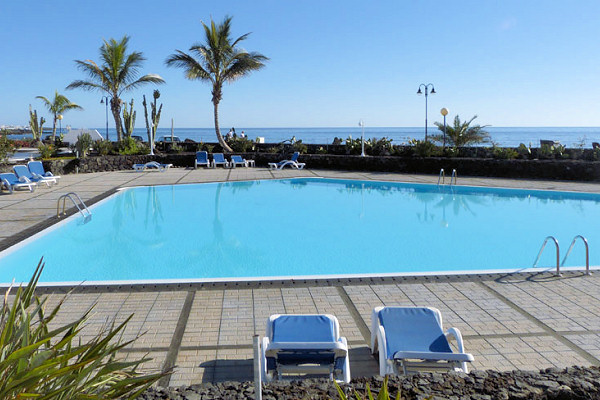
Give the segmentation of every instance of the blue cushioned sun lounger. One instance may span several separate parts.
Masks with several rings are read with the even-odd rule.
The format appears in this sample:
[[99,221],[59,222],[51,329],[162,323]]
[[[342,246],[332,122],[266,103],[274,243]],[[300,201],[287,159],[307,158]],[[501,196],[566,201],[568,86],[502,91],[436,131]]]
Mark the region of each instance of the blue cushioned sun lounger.
[[205,151],[198,151],[200,152],[196,152],[195,166],[195,170],[196,169],[200,166],[210,167],[210,162],[208,158],[208,153]]
[[[378,307],[373,309],[372,315],[371,338],[371,349],[373,354],[379,353],[380,375],[393,374],[404,374],[416,371],[426,371],[453,370],[468,372],[467,362],[473,362],[473,355],[464,352],[462,337],[459,330],[455,328],[451,328],[444,332],[442,326],[442,318],[439,310],[429,307]],[[458,353],[454,353],[450,347],[448,340],[449,335],[456,339]]]
[[42,161],[29,161],[27,166],[32,175],[37,178],[46,178],[50,179],[51,178],[55,180],[55,183],[58,183],[58,181],[61,177],[53,174],[49,171],[45,171]]
[[0,173],[0,189],[5,188],[12,194],[14,190],[27,188],[31,192],[33,192],[37,186],[37,183],[29,181],[27,178],[19,178],[13,173]]
[[327,374],[330,379],[348,383],[350,379],[350,370],[347,341],[339,335],[339,324],[337,318],[328,314],[313,314],[309,315],[293,314],[277,314],[272,316],[267,320],[266,334],[261,343],[261,371],[264,381],[269,381],[286,377],[298,377],[298,374]]
[[297,162],[299,156],[299,152],[295,152],[290,159],[291,160],[283,160],[277,163],[268,163],[268,167],[271,169],[282,169],[286,166],[289,166],[296,169],[302,169],[305,167],[305,163],[301,163]]
[[212,167],[214,168],[218,165],[223,165],[224,168],[229,168],[230,166],[228,160],[227,162],[223,154],[224,153],[215,153],[213,154],[213,158]]
[[234,168],[239,165],[245,167],[247,167],[248,166],[246,160],[241,157],[242,156],[236,155],[232,155],[230,165]]
[[139,172],[144,171],[147,169],[153,170],[157,170],[161,172],[163,172],[173,166],[172,164],[162,164],[155,161],[153,161],[143,164],[134,164],[133,167],[134,170]]
[[15,174],[19,179],[24,178],[32,182],[41,182],[45,184],[49,188],[52,184],[56,184],[57,182],[56,178],[52,177],[46,177],[40,176],[36,177],[30,172],[29,168],[25,165],[14,165],[13,168]]

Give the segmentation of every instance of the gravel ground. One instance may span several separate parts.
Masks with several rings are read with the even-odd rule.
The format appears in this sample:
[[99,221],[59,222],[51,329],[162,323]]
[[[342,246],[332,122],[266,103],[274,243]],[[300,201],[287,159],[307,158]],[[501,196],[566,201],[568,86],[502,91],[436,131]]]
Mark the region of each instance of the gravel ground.
[[[391,377],[389,381],[389,389],[393,399],[399,389],[403,400],[424,399],[430,398],[434,400],[497,400],[530,399],[541,400],[600,399],[600,368],[569,367],[565,369],[549,369],[538,371],[514,371],[510,372],[484,371],[474,371],[468,374],[451,372],[447,374],[423,373],[407,376]],[[159,400],[244,399],[254,399],[254,382],[223,382],[224,383],[194,385],[189,387],[150,389],[140,397],[145,400]],[[263,400],[320,399],[338,399],[339,397],[334,385],[326,380],[306,379],[308,380],[275,382],[263,385]],[[345,392],[350,394],[356,391],[364,398],[367,383],[376,397],[383,383],[383,377],[377,376],[372,378],[361,378],[353,379],[351,384],[342,386]]]

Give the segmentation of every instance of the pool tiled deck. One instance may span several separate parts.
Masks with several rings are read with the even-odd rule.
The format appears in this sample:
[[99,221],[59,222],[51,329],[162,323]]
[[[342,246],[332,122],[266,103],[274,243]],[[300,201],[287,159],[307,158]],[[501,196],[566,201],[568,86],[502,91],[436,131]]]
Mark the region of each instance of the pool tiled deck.
[[[109,321],[121,321],[133,313],[133,318],[127,327],[125,339],[144,334],[126,350],[126,356],[135,358],[147,355],[155,359],[146,367],[159,369],[175,366],[174,373],[160,384],[174,386],[229,380],[252,380],[252,338],[254,334],[263,335],[266,318],[274,313],[329,313],[338,316],[343,334],[349,340],[352,375],[356,376],[377,374],[377,363],[369,354],[370,313],[373,307],[381,305],[413,305],[438,307],[442,312],[445,327],[456,326],[462,331],[466,348],[475,358],[472,369],[525,370],[576,365],[600,365],[600,272],[588,277],[575,271],[558,278],[546,273],[530,274],[411,277],[360,279],[337,279],[316,281],[227,283],[195,285],[158,285],[81,288],[67,297],[57,322],[67,322],[97,304],[83,335],[92,335]],[[270,171],[262,168],[223,170],[173,168],[166,172],[112,172],[63,176],[61,183],[51,188],[40,187],[34,193],[24,192],[0,196],[0,250],[55,222],[56,200],[64,193],[75,191],[86,201],[97,201],[120,187],[130,186],[263,179],[299,176],[437,183],[437,176],[305,170]],[[459,178],[459,185],[529,188],[593,192],[600,193],[600,184],[589,183],[471,178]],[[41,291],[53,304],[63,297],[61,288]]]

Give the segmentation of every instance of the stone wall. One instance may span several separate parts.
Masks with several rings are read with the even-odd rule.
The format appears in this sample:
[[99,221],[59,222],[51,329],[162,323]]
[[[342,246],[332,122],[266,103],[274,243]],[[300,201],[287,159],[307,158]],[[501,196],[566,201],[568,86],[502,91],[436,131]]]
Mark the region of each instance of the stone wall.
[[[550,369],[538,371],[522,371],[502,372],[477,370],[468,374],[453,372],[445,374],[433,373],[421,373],[404,376],[391,376],[388,385],[390,398],[395,398],[400,391],[402,400],[446,399],[459,400],[510,400],[522,399],[545,400],[579,400],[600,398],[600,373],[597,367],[584,368],[580,367],[570,367],[565,369]],[[225,399],[254,399],[254,382],[222,382],[213,384],[205,383],[189,387],[173,388],[150,388],[139,397],[144,400]],[[332,381],[310,379],[301,381],[277,381],[263,385],[262,391],[263,399],[268,400],[324,399],[341,399]],[[355,390],[362,398],[367,399],[366,390],[367,383],[375,398],[382,389],[383,378],[379,375],[371,378],[354,378],[349,385],[340,385],[348,398],[355,398]]]

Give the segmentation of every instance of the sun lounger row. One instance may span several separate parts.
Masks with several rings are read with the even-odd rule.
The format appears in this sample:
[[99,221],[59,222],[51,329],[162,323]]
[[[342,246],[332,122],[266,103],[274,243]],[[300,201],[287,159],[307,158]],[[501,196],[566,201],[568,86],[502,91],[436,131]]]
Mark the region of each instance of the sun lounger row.
[[[473,356],[465,352],[461,334],[457,327],[443,331],[441,314],[439,310],[429,307],[375,307],[372,312],[371,339],[371,352],[379,358],[379,374],[383,376],[390,374],[404,374],[420,371],[447,371],[452,370],[468,372],[467,362],[473,362]],[[268,381],[305,375],[324,374],[337,381],[349,383],[350,379],[350,366],[347,340],[340,335],[339,323],[336,317],[328,314],[313,314],[309,315],[293,314],[275,314],[267,320],[266,333],[260,344],[260,364],[262,380]],[[455,338],[457,353],[451,349],[448,338]]]
[[50,172],[45,171],[41,161],[31,161],[26,165],[17,165],[13,166],[13,173],[4,173],[0,174],[0,190],[5,189],[11,193],[15,190],[26,189],[33,192],[39,183],[43,183],[48,187],[54,184],[57,184],[61,176],[55,176]]
[[230,157],[230,161],[227,161],[223,153],[213,153],[213,160],[210,162],[207,151],[200,151],[196,153],[195,164],[195,168],[198,168],[198,166],[204,166],[208,168],[214,168],[219,165],[223,166],[225,168],[234,168],[238,166],[247,167],[254,165],[254,160],[244,160],[241,156],[237,155],[233,155]]

